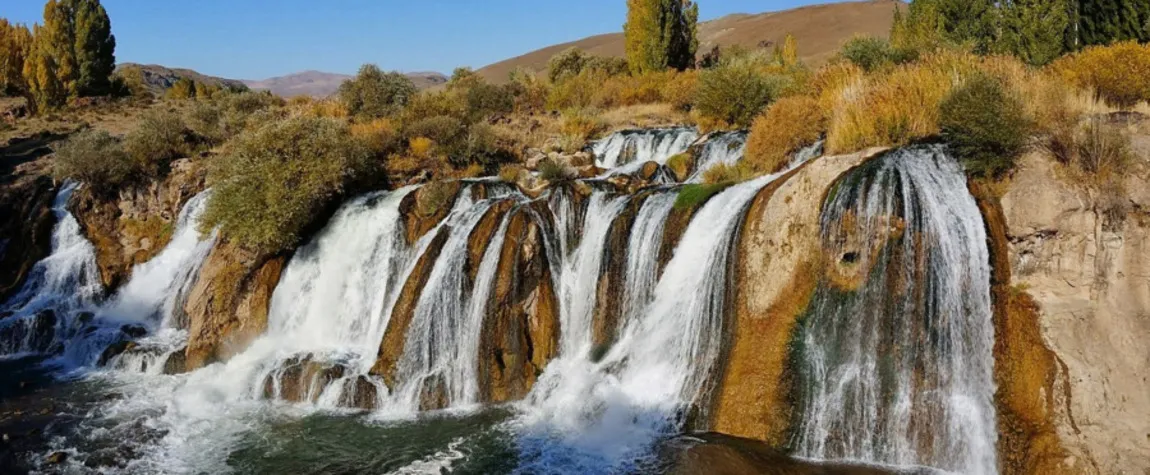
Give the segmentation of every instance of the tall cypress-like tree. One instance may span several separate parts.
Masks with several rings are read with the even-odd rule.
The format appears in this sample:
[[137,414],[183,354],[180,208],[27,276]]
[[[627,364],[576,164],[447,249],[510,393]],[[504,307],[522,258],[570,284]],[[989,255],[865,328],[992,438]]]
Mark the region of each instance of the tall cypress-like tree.
[[110,90],[111,84],[110,78],[115,68],[115,38],[112,34],[110,20],[104,8],[98,0],[74,0],[75,44],[74,48],[78,69],[77,85],[74,93],[81,96],[105,94]]
[[668,68],[685,69],[693,65],[698,44],[696,29],[698,14],[698,6],[692,0],[628,0],[627,22],[624,26],[626,54],[632,73],[637,74],[664,70]]
[[1118,41],[1136,40],[1142,42],[1150,42],[1150,0],[1077,0],[1076,10],[1078,19],[1076,39],[1078,47],[1109,44]]
[[51,37],[40,25],[33,25],[33,39],[23,66],[23,76],[26,84],[30,107],[35,111],[45,111],[61,106],[66,102],[67,96],[64,84],[59,80],[59,69],[56,62]]
[[1014,55],[1025,62],[1034,65],[1042,65],[1054,60],[1065,51],[1065,35],[1070,23],[1070,9],[1066,0],[1013,0],[1002,2],[999,8],[999,32],[993,49]]

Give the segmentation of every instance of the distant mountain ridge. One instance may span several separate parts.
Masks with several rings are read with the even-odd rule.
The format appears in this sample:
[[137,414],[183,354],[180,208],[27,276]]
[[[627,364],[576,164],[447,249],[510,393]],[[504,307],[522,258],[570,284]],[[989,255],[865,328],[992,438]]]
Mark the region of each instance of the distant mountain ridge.
[[[325,97],[335,93],[343,82],[353,77],[349,75],[310,70],[287,75],[260,80],[246,80],[242,82],[252,89],[259,90],[267,90],[284,97],[302,96]],[[406,74],[419,89],[426,89],[443,84],[448,81],[448,77],[438,72],[413,72]]]
[[172,68],[154,64],[121,63],[115,68],[118,72],[126,69],[139,68],[142,73],[144,84],[155,93],[161,94],[182,78],[187,78],[196,82],[219,87],[240,88],[245,85],[243,81],[206,75],[193,70],[182,68]]
[[[738,45],[751,48],[772,45],[781,45],[787,33],[793,34],[797,42],[800,59],[809,65],[817,67],[827,62],[845,42],[858,34],[888,38],[896,6],[906,4],[899,0],[870,0],[812,5],[782,11],[753,14],[733,14],[699,24],[700,55],[717,46]],[[571,47],[576,47],[595,55],[624,57],[624,38],[622,32],[591,36],[583,39],[542,48],[479,69],[477,73],[494,82],[506,82],[511,71],[522,68],[536,72],[544,71],[551,57]]]

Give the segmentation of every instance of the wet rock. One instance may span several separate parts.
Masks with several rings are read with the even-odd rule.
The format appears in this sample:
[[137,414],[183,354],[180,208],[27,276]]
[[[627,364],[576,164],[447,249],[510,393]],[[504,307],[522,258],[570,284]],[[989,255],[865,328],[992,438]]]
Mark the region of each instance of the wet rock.
[[636,216],[650,194],[642,194],[629,201],[626,207],[612,223],[606,237],[597,288],[596,306],[592,318],[592,341],[599,351],[606,351],[613,344],[616,337],[623,307],[624,288],[626,284],[626,269],[631,232]]
[[360,409],[369,410],[375,409],[379,396],[379,389],[367,376],[361,375],[351,381],[347,382],[340,402],[341,406]]
[[188,371],[187,368],[187,361],[185,352],[185,348],[170,354],[164,364],[163,374],[170,375],[182,374]]
[[0,311],[0,320],[3,320],[10,317],[14,315],[14,312],[10,311]]
[[264,380],[264,397],[268,399],[277,399],[295,402],[316,402],[325,389],[334,382],[343,377],[348,369],[343,365],[329,362],[315,361],[313,355],[308,354],[292,358],[282,363],[281,368],[270,373]]
[[148,330],[144,327],[139,325],[129,324],[127,325],[123,325],[120,329],[123,334],[130,338],[134,339],[138,339],[147,336]]
[[104,367],[116,357],[137,348],[137,343],[130,341],[119,341],[108,346],[100,355],[97,365],[101,367]]
[[186,355],[188,372],[214,362],[226,360],[245,349],[252,341],[266,330],[270,300],[289,255],[259,255],[228,241],[222,241],[215,246],[207,257],[184,305],[184,310],[189,320],[189,337]]
[[58,451],[48,455],[45,459],[45,463],[52,465],[58,465],[64,463],[68,459],[68,455],[66,452]]
[[894,471],[871,466],[812,462],[791,457],[780,451],[758,441],[715,433],[681,435],[662,443],[659,450],[667,466],[652,471],[674,475],[851,475],[927,474],[934,473],[926,469],[919,471],[912,470]]
[[400,203],[399,212],[405,222],[405,237],[409,245],[414,243],[421,237],[437,226],[449,213],[464,188],[459,181],[438,181],[429,183],[406,195]]
[[558,350],[559,326],[558,302],[543,242],[546,222],[536,221],[528,207],[515,210],[510,218],[497,272],[480,338],[479,365],[480,401],[496,403],[521,399],[528,393],[548,362],[555,356]]
[[640,179],[646,181],[652,181],[660,171],[660,167],[659,163],[653,161],[649,161],[644,163],[637,174]]
[[435,235],[424,253],[419,259],[403,287],[400,295],[393,308],[380,348],[377,360],[371,371],[372,374],[382,377],[388,387],[394,387],[396,366],[403,352],[408,328],[413,318],[420,293],[427,283],[435,263],[449,236],[449,229],[443,226]]
[[[56,220],[51,208],[58,188],[44,170],[39,170],[41,160],[20,165],[6,171],[4,183],[0,183],[0,215],[5,218],[0,220],[0,249],[0,303],[20,289],[34,265],[50,253],[52,230]],[[10,152],[10,147],[3,152]]]
[[822,205],[828,191],[840,176],[878,152],[873,151],[841,156],[824,157],[808,163],[764,188],[753,201],[747,213],[734,257],[733,320],[730,324],[729,344],[725,345],[720,374],[709,410],[702,411],[700,426],[735,436],[761,440],[772,446],[782,446],[787,442],[791,420],[791,376],[787,371],[791,336],[797,320],[805,310],[819,281],[821,248],[820,223]]
[[440,373],[425,380],[421,389],[420,396],[420,410],[425,411],[442,409],[447,407],[449,402],[447,395],[447,391],[446,382]]
[[76,314],[76,321],[81,325],[86,325],[90,323],[94,320],[94,313],[87,311],[83,311]]

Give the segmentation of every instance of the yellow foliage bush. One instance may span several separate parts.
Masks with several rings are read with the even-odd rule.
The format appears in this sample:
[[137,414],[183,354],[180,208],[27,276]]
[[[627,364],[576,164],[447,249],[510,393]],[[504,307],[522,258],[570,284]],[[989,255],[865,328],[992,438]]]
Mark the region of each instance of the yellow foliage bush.
[[698,86],[699,76],[697,70],[689,70],[683,72],[673,73],[671,78],[664,87],[663,94],[663,101],[669,103],[678,110],[687,111],[693,107]]
[[886,74],[875,75],[840,90],[835,98],[828,130],[827,147],[831,153],[851,152],[873,146],[900,146],[916,139],[939,134],[940,104],[950,91],[966,77],[978,70],[979,59],[971,54],[943,50],[923,58],[918,62],[896,67]]
[[750,165],[743,162],[740,162],[733,165],[724,163],[717,164],[704,171],[703,176],[704,183],[709,184],[726,184],[743,182],[755,178],[758,174]]
[[784,167],[793,152],[818,140],[826,130],[826,117],[819,105],[818,99],[808,96],[794,96],[781,99],[773,104],[754,121],[748,138],[744,161],[756,171],[764,173],[774,173]]
[[563,122],[561,130],[563,135],[577,137],[582,140],[585,140],[592,137],[604,129],[605,125],[601,118],[589,111],[584,109],[567,111],[563,116]]
[[498,175],[501,181],[508,183],[516,183],[518,180],[524,169],[522,165],[516,164],[505,164],[500,167]]
[[350,127],[350,131],[352,136],[362,141],[374,153],[378,155],[383,154],[394,148],[399,141],[398,131],[391,120],[384,118],[361,123],[353,123]]
[[427,158],[430,154],[432,148],[434,144],[431,139],[424,137],[416,137],[409,140],[409,150],[414,157],[421,158]]
[[1106,46],[1094,46],[1072,55],[1066,56],[1054,62],[1050,68],[1077,87],[1093,89],[1102,99],[1119,108],[1128,109],[1143,101],[1150,100],[1150,46],[1128,41]]

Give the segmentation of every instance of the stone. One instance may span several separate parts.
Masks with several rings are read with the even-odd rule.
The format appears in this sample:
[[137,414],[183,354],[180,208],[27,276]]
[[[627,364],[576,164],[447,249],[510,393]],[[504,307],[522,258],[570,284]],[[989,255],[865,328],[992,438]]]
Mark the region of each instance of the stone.
[[143,338],[148,334],[148,330],[144,327],[140,325],[128,324],[124,325],[120,328],[121,332],[129,338],[136,339]]
[[66,452],[58,451],[52,453],[45,458],[45,462],[50,465],[58,465],[64,463],[68,459],[68,455]]
[[119,341],[108,346],[101,354],[97,362],[97,366],[104,367],[115,358],[120,355],[133,350],[137,347],[137,343],[130,341]]

